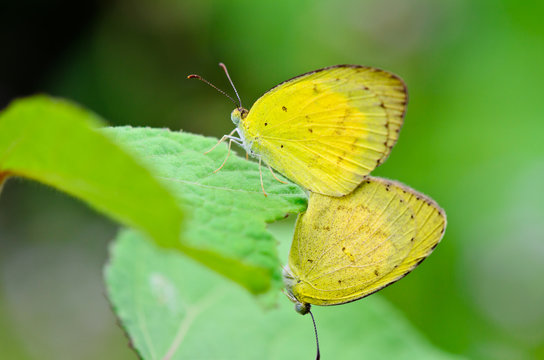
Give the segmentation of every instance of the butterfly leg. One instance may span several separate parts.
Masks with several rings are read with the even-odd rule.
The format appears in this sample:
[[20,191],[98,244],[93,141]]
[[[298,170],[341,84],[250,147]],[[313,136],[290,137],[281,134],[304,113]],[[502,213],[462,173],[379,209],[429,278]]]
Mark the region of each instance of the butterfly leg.
[[207,154],[213,150],[220,144],[225,140],[228,139],[232,138],[233,133],[236,132],[237,129],[235,128],[230,134],[226,135],[225,135],[210,149],[203,153],[206,154]]
[[267,197],[267,193],[265,191],[263,181],[261,165],[262,160],[260,156],[259,158],[259,168],[260,178],[261,186],[264,196]]
[[228,148],[228,152],[226,157],[220,167],[216,169],[213,173],[217,173],[218,171],[222,169],[223,165],[224,166],[228,159],[231,151],[231,145],[233,141],[232,139],[229,139]]
[[288,183],[281,180],[277,177],[276,176],[273,170],[270,166],[270,165],[267,164],[268,167],[274,178],[278,181],[283,184],[288,184]]

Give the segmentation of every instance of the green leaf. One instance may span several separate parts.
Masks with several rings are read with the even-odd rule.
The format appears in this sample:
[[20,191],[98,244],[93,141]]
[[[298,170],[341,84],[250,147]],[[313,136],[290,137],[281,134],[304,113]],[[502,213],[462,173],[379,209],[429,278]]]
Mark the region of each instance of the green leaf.
[[151,173],[129,154],[95,128],[104,124],[97,116],[67,101],[43,96],[37,96],[15,101],[0,114],[0,185],[9,176],[20,176],[47,184],[83,200],[96,209],[124,224],[140,229],[162,244],[178,244],[182,217],[182,212],[176,200],[169,192]]
[[121,127],[106,129],[107,133],[119,143],[130,149],[154,170],[154,174],[161,179],[182,202],[188,214],[184,228],[182,250],[190,256],[218,272],[236,281],[254,293],[260,293],[281,286],[280,264],[277,256],[276,241],[266,229],[266,224],[285,217],[289,213],[298,213],[306,209],[307,201],[305,193],[293,183],[283,184],[275,180],[267,168],[263,169],[263,182],[267,197],[262,192],[258,164],[245,160],[232,153],[222,169],[214,173],[227,156],[227,146],[222,144],[206,155],[204,153],[217,143],[217,139],[190,134],[157,129]]
[[[8,176],[21,176],[45,183],[81,199],[97,209],[126,225],[142,230],[162,246],[176,248],[218,272],[236,281],[254,293],[262,293],[280,284],[280,274],[274,239],[266,229],[266,223],[303,210],[306,206],[306,195],[294,184],[281,184],[266,170],[263,174],[264,185],[270,196],[264,197],[260,185],[259,165],[232,154],[221,171],[214,174],[227,155],[226,145],[222,144],[208,155],[203,154],[218,141],[211,138],[159,129],[110,128],[97,131],[96,127],[102,124],[95,115],[66,101],[39,96],[15,102],[0,114],[0,183]],[[187,223],[181,228],[182,213],[180,205],[187,210]]]
[[[315,340],[310,316],[302,317],[294,311],[293,305],[287,298],[283,298],[278,307],[272,310],[265,311],[246,293],[226,283],[215,274],[175,253],[156,248],[136,233],[126,231],[119,236],[112,249],[111,262],[105,273],[109,297],[131,340],[132,345],[144,359],[309,359],[315,356]],[[454,359],[454,357],[434,348],[393,308],[380,297],[375,295],[361,301],[334,307],[314,307],[323,359]]]

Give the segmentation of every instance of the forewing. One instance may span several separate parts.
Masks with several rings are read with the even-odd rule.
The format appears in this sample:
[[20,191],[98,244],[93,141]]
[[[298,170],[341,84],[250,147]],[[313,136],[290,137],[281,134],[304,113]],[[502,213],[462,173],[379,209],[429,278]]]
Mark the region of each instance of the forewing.
[[394,190],[390,182],[375,178],[366,181],[352,193],[342,198],[334,198],[311,193],[308,210],[298,218],[294,237],[289,256],[289,267],[291,272],[299,281],[293,288],[293,293],[300,301],[318,305],[334,305],[356,300],[369,294],[376,285],[383,284],[387,276],[400,266],[411,251],[414,244],[412,240],[416,235],[416,220],[413,212],[402,194]]
[[362,180],[368,174],[387,157],[397,138],[404,114],[406,91],[403,82],[396,76],[378,69],[355,66],[337,66],[306,74],[281,84],[267,93],[254,104],[243,124],[246,139],[252,143],[252,149],[261,156],[265,162],[301,186],[313,192],[334,196],[342,196],[354,190]]

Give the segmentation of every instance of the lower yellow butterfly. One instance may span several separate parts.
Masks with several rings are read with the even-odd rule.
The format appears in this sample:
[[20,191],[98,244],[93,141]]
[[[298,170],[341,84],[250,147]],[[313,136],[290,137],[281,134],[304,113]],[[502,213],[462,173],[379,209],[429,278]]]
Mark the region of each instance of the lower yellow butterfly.
[[236,127],[229,135],[225,135],[220,142],[229,139],[229,152],[232,142],[239,144],[251,155],[262,161],[302,187],[316,193],[338,197],[351,193],[371,171],[386,160],[398,137],[403,121],[407,100],[407,92],[403,81],[394,74],[379,69],[357,65],[339,65],[320,69],[297,76],[274,87],[257,100],[249,110],[242,107],[241,101],[224,64],[220,64],[234,89],[238,99],[238,103],[231,97],[198,75],[188,76],[202,80],[230,98],[237,107],[232,111],[231,118]]
[[443,236],[446,225],[446,214],[433,200],[398,182],[373,177],[369,177],[352,193],[340,199],[311,193],[307,211],[299,215],[287,265],[283,272],[286,294],[295,304],[295,310],[301,314],[310,313],[311,305],[337,305],[361,299],[378,291],[407,275],[431,253]]

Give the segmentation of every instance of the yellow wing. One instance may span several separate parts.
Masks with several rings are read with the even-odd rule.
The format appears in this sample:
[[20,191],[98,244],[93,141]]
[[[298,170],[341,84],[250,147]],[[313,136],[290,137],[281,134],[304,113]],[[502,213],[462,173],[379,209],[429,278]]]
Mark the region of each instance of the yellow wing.
[[341,198],[333,198],[311,193],[307,212],[299,216],[289,257],[289,274],[296,280],[289,283],[288,291],[301,302],[319,305],[336,305],[356,300],[371,294],[403,277],[419,264],[424,258],[430,254],[442,237],[446,223],[445,214],[434,201],[399,183],[377,178],[369,178],[351,194]]
[[353,191],[372,170],[387,158],[398,137],[398,133],[402,124],[407,98],[406,89],[402,80],[390,73],[373,68],[349,65],[321,69],[295,78],[281,84],[269,91],[256,102],[240,125],[246,141],[254,152],[260,155],[264,161],[290,179],[310,191],[332,196],[343,196]]

